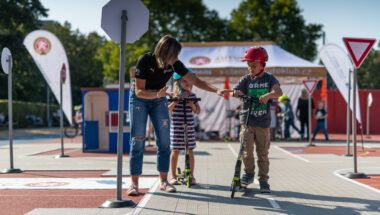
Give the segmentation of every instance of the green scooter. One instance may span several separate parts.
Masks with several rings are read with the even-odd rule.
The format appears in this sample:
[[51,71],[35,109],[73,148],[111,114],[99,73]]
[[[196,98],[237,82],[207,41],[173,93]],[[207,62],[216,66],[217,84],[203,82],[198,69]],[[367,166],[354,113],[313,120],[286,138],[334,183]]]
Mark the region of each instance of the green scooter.
[[180,101],[179,102],[180,105],[182,102],[183,108],[184,118],[184,122],[183,126],[184,130],[184,134],[185,152],[185,171],[181,173],[181,169],[179,166],[177,169],[177,176],[176,180],[185,182],[187,186],[187,187],[191,187],[192,175],[190,167],[189,151],[188,138],[188,132],[187,127],[188,127],[186,114],[186,105],[187,101],[201,101],[201,99],[199,98],[172,98],[167,100],[170,102],[176,101]]
[[[255,95],[254,97],[245,96],[240,97],[245,101],[248,101],[249,105],[249,109],[244,111],[249,113],[248,114],[246,118],[245,123],[243,126],[244,131],[243,138],[241,138],[240,143],[241,141],[239,153],[237,159],[235,167],[235,171],[233,179],[231,185],[230,189],[231,193],[231,198],[234,198],[235,193],[237,188],[243,188],[241,184],[241,180],[240,178],[241,172],[242,156],[246,142],[246,138],[248,129],[248,124],[252,109],[257,109],[255,108],[261,107],[265,104],[259,102],[259,97],[258,99]],[[255,101],[255,106],[252,108],[252,105]]]

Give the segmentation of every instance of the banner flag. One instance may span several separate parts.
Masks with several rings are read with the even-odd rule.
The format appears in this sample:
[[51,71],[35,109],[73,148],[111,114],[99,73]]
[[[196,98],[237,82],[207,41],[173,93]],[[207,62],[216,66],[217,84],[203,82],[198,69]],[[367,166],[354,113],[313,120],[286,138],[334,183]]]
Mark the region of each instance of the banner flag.
[[72,102],[71,85],[69,65],[65,50],[58,38],[50,32],[45,30],[37,30],[28,34],[24,39],[23,43],[35,62],[49,86],[59,104],[61,104],[60,97],[60,76],[62,65],[64,64],[66,68],[66,81],[63,85],[63,111],[71,125],[72,123]]
[[[335,44],[325,44],[319,51],[319,56],[337,87],[346,102],[348,102],[349,78],[349,70],[353,71],[354,69],[352,62],[347,54],[342,48]],[[359,94],[357,90],[356,95],[357,100],[356,105],[356,117],[359,123],[362,124],[361,115]],[[352,97],[353,93],[353,79],[351,76],[351,85],[350,89],[351,93],[350,107],[353,111],[353,101]]]

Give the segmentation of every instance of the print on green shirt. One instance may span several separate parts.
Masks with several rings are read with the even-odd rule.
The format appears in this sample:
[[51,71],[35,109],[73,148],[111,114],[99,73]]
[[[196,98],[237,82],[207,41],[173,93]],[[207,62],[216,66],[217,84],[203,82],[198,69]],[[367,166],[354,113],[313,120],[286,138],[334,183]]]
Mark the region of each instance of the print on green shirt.
[[[260,96],[265,94],[269,92],[270,91],[266,88],[262,89],[249,89],[249,93],[248,91],[249,96],[257,96],[255,97],[260,98]],[[257,110],[266,110],[267,108],[267,104],[264,104],[261,109],[259,105],[256,109]],[[256,102],[254,102],[252,108],[253,111],[254,109],[254,105],[255,107]]]

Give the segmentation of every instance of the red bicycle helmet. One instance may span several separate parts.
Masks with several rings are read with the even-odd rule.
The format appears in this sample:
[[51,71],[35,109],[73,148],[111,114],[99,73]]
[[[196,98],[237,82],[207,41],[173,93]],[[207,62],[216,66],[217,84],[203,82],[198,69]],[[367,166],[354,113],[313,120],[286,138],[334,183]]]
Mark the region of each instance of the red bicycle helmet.
[[242,59],[242,61],[255,61],[260,62],[265,66],[268,59],[268,55],[266,51],[263,47],[250,47],[245,53]]

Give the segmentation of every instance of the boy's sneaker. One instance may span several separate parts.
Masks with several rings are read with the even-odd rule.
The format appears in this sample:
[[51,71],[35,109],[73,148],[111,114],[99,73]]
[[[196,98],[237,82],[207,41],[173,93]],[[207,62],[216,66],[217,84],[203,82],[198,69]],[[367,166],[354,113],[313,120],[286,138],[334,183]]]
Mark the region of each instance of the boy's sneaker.
[[260,192],[263,193],[271,193],[270,186],[268,183],[269,182],[264,181],[260,181]]
[[138,188],[138,186],[134,184],[131,184],[126,193],[128,196],[135,196],[139,195]]
[[246,186],[254,182],[253,181],[254,178],[252,174],[246,173],[246,175],[245,173],[241,179],[241,184],[244,186]]

